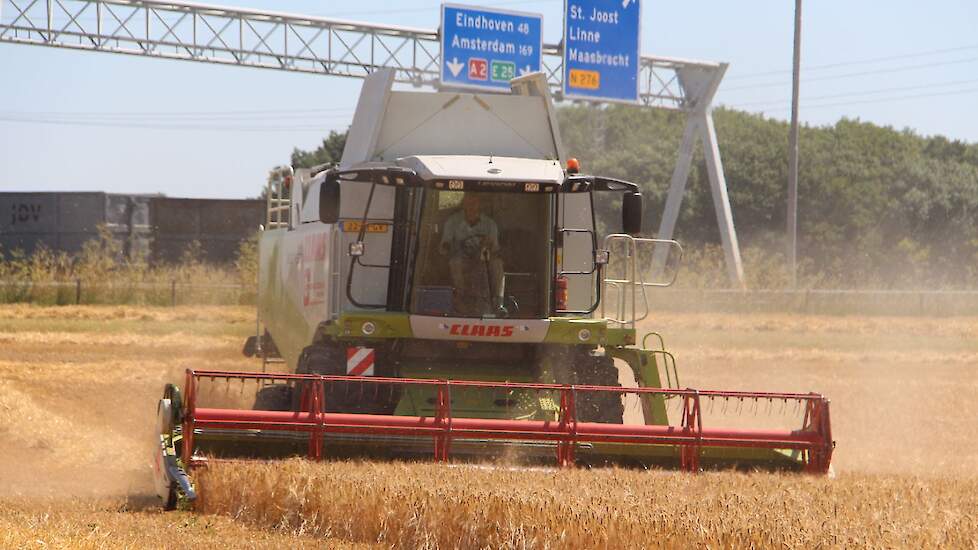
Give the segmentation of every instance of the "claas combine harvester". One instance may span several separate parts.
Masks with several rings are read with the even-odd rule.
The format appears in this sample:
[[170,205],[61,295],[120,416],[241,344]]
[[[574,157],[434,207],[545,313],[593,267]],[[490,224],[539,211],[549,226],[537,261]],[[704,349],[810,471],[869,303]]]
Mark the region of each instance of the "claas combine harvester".
[[[710,391],[681,388],[674,359],[655,332],[638,339],[636,324],[650,313],[645,289],[670,283],[644,280],[652,247],[667,246],[682,256],[677,242],[640,238],[642,203],[636,184],[582,173],[573,159],[565,159],[550,94],[542,74],[514,79],[511,94],[426,93],[392,90],[393,73],[380,70],[365,80],[340,165],[285,172],[270,182],[267,219],[259,238],[258,329],[245,345],[245,354],[262,358],[262,372],[188,371],[184,388],[168,385],[158,406],[159,448],[155,461],[158,492],[169,506],[196,498],[191,472],[210,461],[246,457],[430,457],[442,461],[505,456],[521,461],[555,461],[559,466],[617,464],[685,468],[766,468],[827,473],[833,451],[827,399],[815,394]],[[620,205],[622,232],[597,238],[595,203]],[[759,422],[759,408],[790,417],[790,424]]]

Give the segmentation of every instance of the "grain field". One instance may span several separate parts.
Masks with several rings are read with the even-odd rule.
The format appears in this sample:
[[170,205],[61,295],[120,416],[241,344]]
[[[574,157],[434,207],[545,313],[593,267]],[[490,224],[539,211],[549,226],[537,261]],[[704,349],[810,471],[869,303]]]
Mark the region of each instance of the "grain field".
[[607,469],[566,471],[348,462],[313,464],[298,461],[223,466],[210,469],[201,480],[206,497],[197,511],[162,514],[155,507],[149,467],[156,402],[165,381],[181,382],[186,367],[252,371],[257,365],[239,355],[242,340],[254,327],[250,307],[43,307],[0,305],[0,430],[5,442],[0,458],[0,547],[77,547],[81,548],[390,546],[455,548],[496,547],[775,547],[813,545],[832,547],[977,547],[978,440],[973,433],[978,411],[978,318],[815,317],[792,315],[659,314],[645,328],[662,332],[678,358],[684,387],[822,392],[832,399],[836,478],[767,474],[711,473],[699,475]]

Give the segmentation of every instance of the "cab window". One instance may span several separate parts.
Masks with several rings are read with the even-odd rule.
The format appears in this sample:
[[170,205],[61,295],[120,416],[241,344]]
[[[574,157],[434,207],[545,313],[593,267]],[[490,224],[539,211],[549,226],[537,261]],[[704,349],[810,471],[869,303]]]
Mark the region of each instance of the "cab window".
[[549,244],[552,222],[552,197],[544,195],[429,190],[424,198],[410,305],[413,313],[425,315],[476,317],[544,318],[548,311],[550,261]]

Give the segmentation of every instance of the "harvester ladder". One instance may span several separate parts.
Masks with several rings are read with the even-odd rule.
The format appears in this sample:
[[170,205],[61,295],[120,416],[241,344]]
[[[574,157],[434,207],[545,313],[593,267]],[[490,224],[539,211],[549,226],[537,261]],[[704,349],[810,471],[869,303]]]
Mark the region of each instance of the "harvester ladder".
[[285,167],[271,173],[268,181],[266,211],[266,229],[275,229],[286,228],[290,227],[291,191],[294,174],[291,167]]
[[[259,227],[259,231],[275,229],[286,229],[290,227],[293,220],[291,193],[295,174],[292,167],[282,167],[270,172],[266,192],[266,219],[263,227]],[[262,372],[266,372],[269,363],[285,363],[282,359],[269,357],[267,350],[264,345],[264,327],[261,317],[261,307],[259,302],[257,310],[255,327],[256,351],[262,359]],[[256,291],[260,292],[261,284],[261,271],[259,268]]]

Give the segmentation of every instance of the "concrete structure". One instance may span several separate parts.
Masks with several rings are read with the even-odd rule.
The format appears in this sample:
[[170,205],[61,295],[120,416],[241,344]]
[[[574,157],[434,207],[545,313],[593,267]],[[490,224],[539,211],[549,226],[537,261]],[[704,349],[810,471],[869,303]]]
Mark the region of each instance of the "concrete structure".
[[178,262],[192,241],[200,241],[202,248],[202,260],[217,263],[233,261],[241,241],[256,233],[265,213],[265,200],[228,200],[173,198],[158,196],[114,194],[99,192],[0,192],[0,249],[6,253],[18,249],[30,254],[42,246],[52,250],[75,254],[80,252],[85,242],[98,237],[98,227],[103,224],[121,245],[123,256],[130,259],[143,258],[153,263]]
[[150,216],[152,227],[151,259],[153,263],[178,262],[193,240],[200,242],[204,260],[211,262],[229,262],[234,260],[241,241],[256,233],[265,216],[265,201],[260,199],[248,200],[198,199],[155,197],[150,202]]
[[110,194],[101,192],[0,192],[0,246],[5,252],[19,249],[29,254],[41,246],[57,251],[64,251],[72,254],[80,252],[84,243],[98,236],[98,225],[104,225],[122,244],[123,254],[127,257],[140,257],[148,253],[150,236],[149,215],[150,196]]

